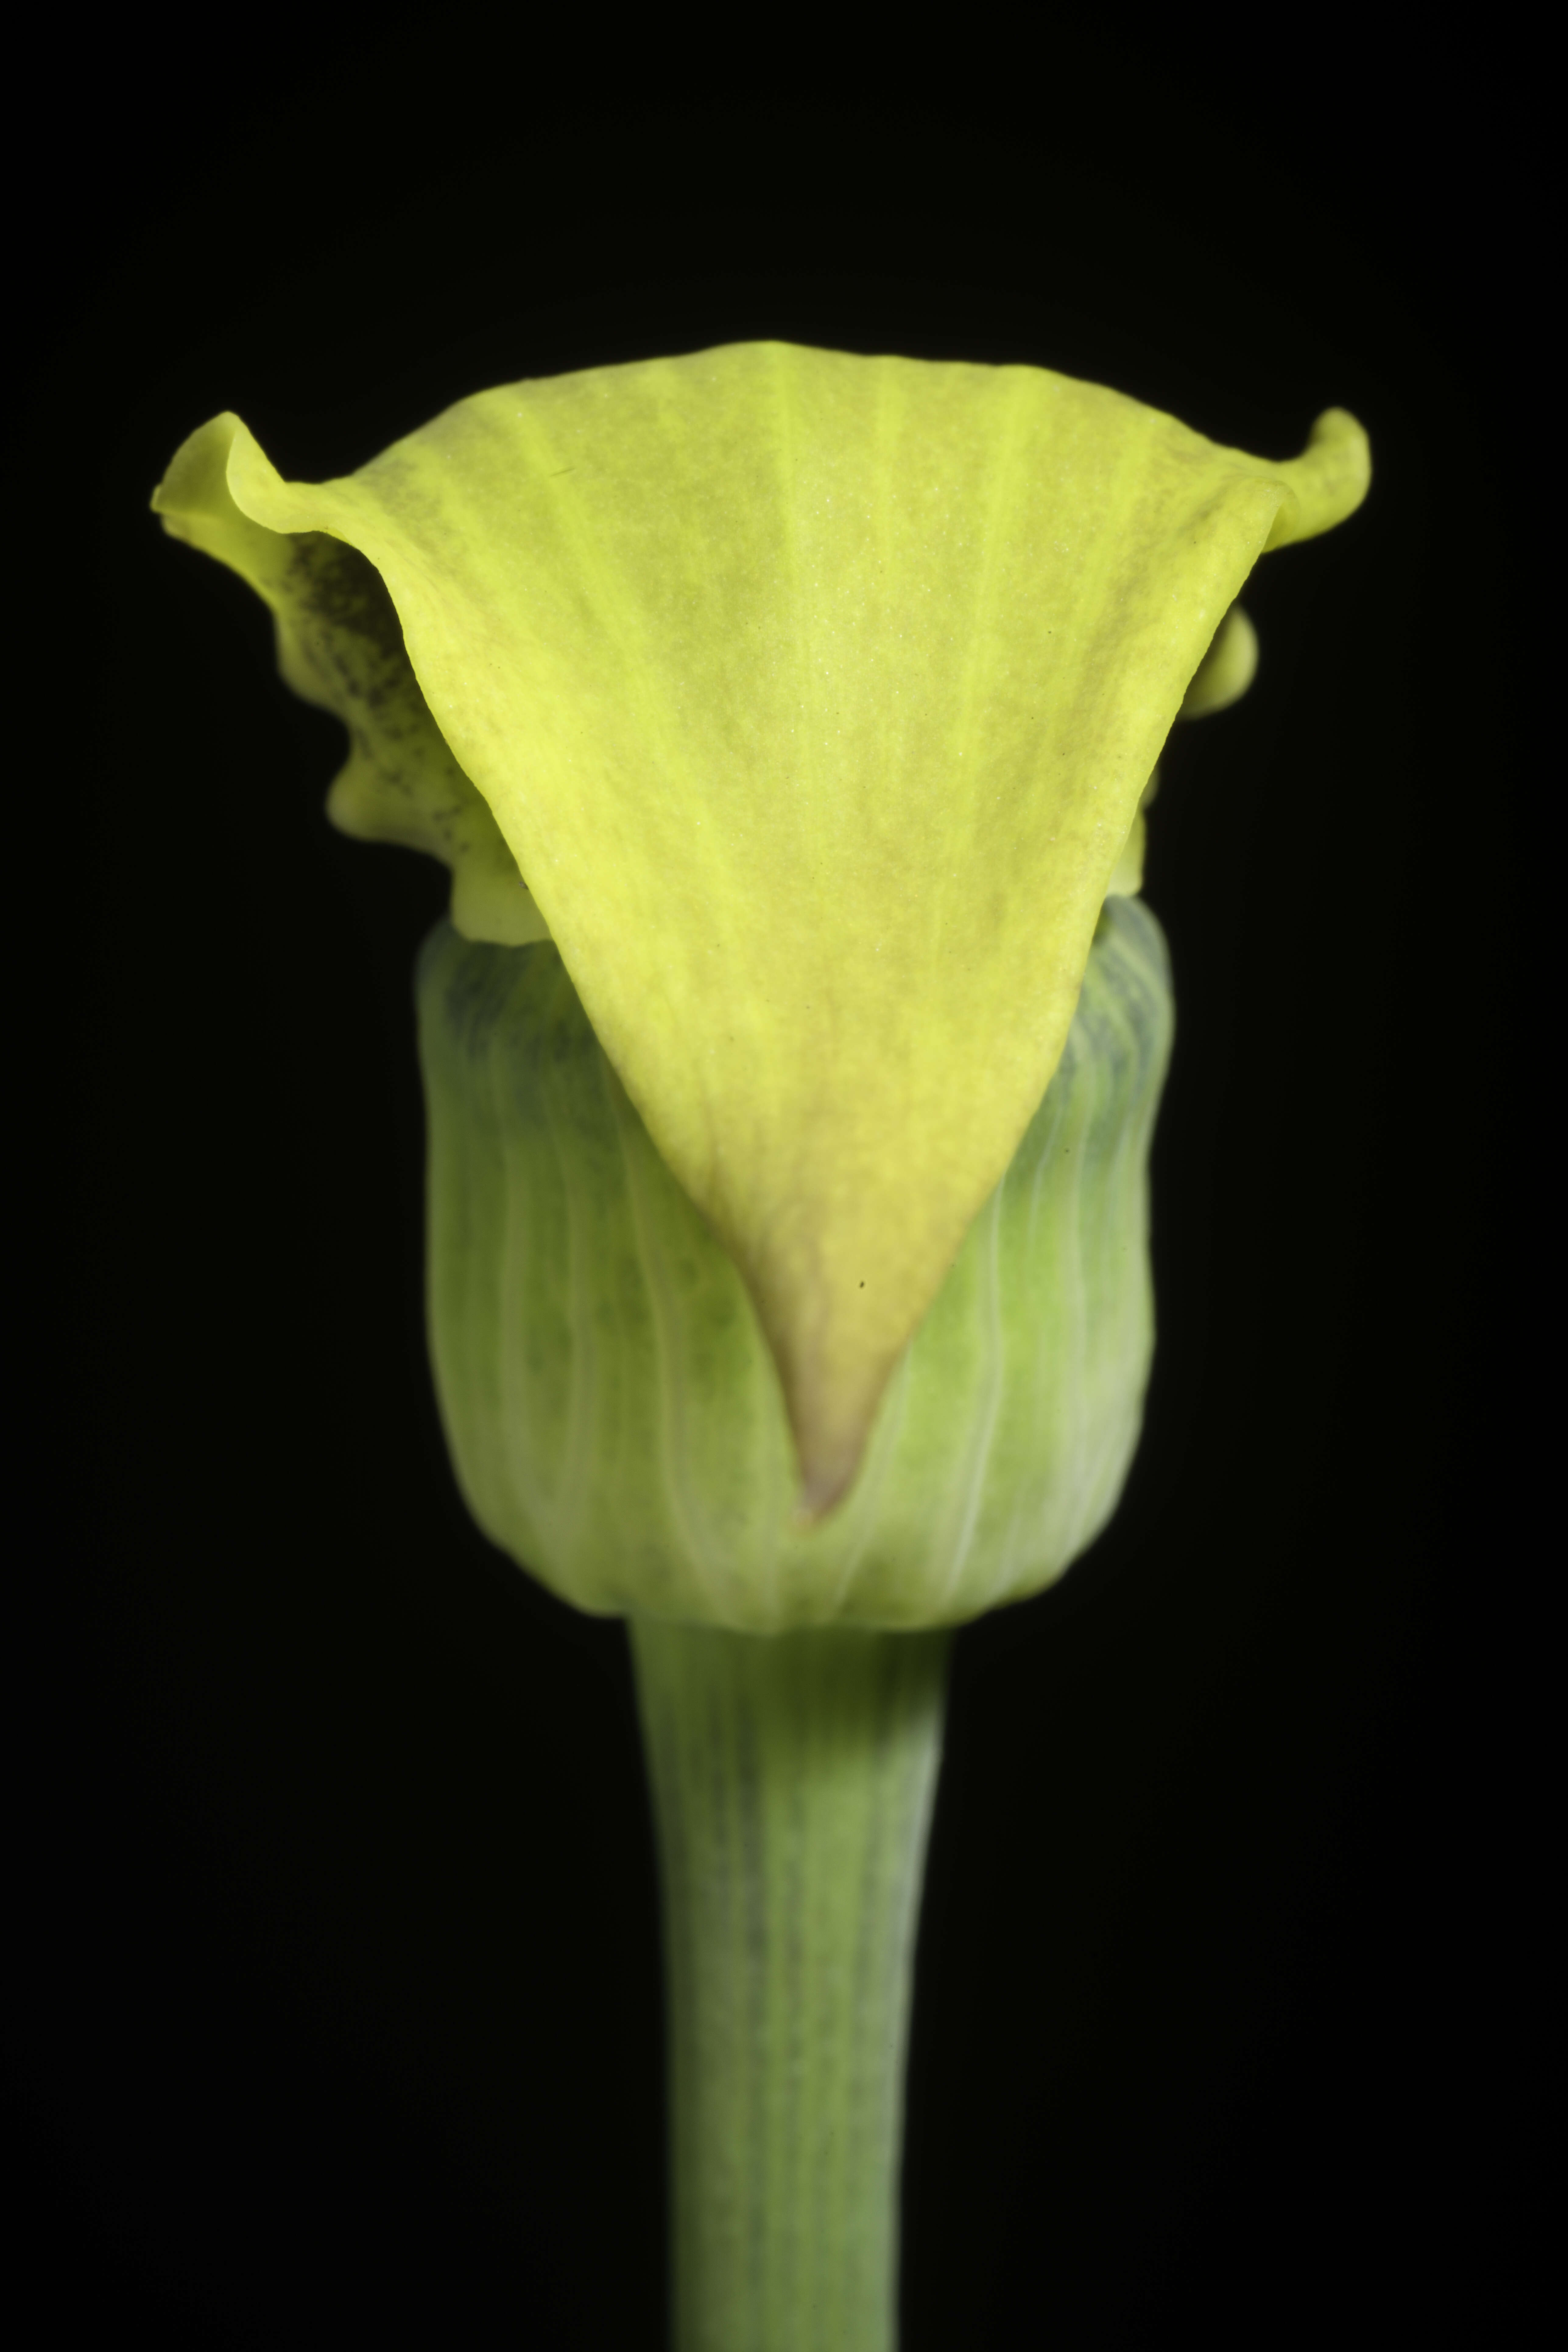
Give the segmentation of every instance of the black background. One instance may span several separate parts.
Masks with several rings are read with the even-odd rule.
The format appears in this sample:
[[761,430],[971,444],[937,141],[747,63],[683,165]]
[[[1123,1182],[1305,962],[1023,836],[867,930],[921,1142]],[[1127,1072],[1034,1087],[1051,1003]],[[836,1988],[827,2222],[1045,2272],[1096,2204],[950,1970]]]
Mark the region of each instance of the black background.
[[237,408],[286,476],[347,471],[450,401],[497,381],[751,337],[1047,365],[1116,384],[1226,442],[1285,457],[1330,403],[1367,424],[1375,487],[1351,524],[1267,562],[1249,596],[1264,652],[1252,696],[1177,742],[1152,822],[1147,893],[1173,943],[1179,1040],[1154,1156],[1159,1350],[1143,1447],[1116,1524],[1059,1590],[962,1636],[920,1954],[906,2203],[905,2349],[1516,2338],[1524,2257],[1542,2221],[1528,1792],[1544,1737],[1528,1670],[1545,1552],[1519,1500],[1543,1430],[1519,1387],[1514,1261],[1545,1126],[1510,1056],[1535,811],[1517,790],[1514,436],[1504,414],[1529,362],[1501,270],[1529,206],[1505,138],[1517,87],[1494,62],[1454,60],[1444,80],[1344,69],[1332,55],[1053,40],[1043,58],[955,55],[915,89],[758,62],[700,103],[667,57],[606,82],[595,33],[520,58],[428,17],[389,22],[360,50],[267,31],[110,53],[89,90],[56,73],[50,168],[30,182],[12,276],[29,403],[16,451],[27,650],[11,683],[23,761],[12,1079],[39,1107],[15,1157],[41,1192],[14,1255],[40,1293],[15,1498],[17,1647],[7,2041],[23,2183],[10,2208],[31,2343],[145,2324],[168,2346],[657,2347],[663,2339],[660,2000],[655,1882],[623,1635],[546,1599],[472,1530],[446,1468],[423,1352],[412,954],[446,895],[436,866],[334,837],[320,812],[342,739],[275,680],[268,616],[239,582],[162,537],[146,500],[179,440],[218,408]]

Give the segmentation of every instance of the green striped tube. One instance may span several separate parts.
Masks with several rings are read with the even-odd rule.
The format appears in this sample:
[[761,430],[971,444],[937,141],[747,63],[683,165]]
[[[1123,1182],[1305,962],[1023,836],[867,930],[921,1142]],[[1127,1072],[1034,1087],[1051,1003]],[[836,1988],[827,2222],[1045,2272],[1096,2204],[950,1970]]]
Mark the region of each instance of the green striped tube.
[[563,1598],[591,1613],[636,1613],[761,1633],[833,1622],[909,1629],[959,1622],[1047,1585],[1087,1547],[1114,1510],[1137,1439],[1152,1342],[1146,1159],[1173,1029],[1167,957],[1158,924],[1137,898],[1106,901],[1064,1056],[1001,1184],[983,1210],[888,1389],[859,1475],[844,1504],[813,1529],[793,1524],[796,1474],[776,1375],[740,1275],[656,1150],[596,1040],[553,944],[510,948],[468,941],[444,923],[427,940],[417,971],[419,1034],[428,1115],[428,1310],[436,1386],[456,1473],[473,1516],[492,1539]]
[[889,1388],[861,1473],[844,1506],[805,1534],[790,1524],[795,1472],[778,1383],[739,1275],[660,1159],[595,1037],[554,947],[473,945],[442,924],[422,951],[416,993],[429,1124],[427,1283],[437,1390],[458,1478],[477,1520],[522,1563],[580,1608],[627,1614],[659,1846],[667,1956],[675,2352],[891,2352],[896,2337],[901,2098],[919,1892],[941,1740],[949,1625],[1057,1577],[1110,1515],[1135,1445],[1152,1339],[1147,1244],[1147,1155],[1173,1023],[1165,948],[1154,919],[1132,898],[1106,901],[1066,1053],[1005,1179],[981,1213]]

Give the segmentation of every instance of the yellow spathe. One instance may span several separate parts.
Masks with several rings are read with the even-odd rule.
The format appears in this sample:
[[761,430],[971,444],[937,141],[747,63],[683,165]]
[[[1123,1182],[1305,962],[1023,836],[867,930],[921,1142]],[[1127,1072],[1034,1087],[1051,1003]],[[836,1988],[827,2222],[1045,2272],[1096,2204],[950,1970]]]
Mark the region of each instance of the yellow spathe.
[[512,929],[454,900],[454,921],[478,937],[552,936],[599,1038],[661,1153],[740,1266],[776,1360],[801,1463],[803,1507],[819,1515],[847,1489],[886,1382],[1044,1095],[1070,1024],[1095,926],[1160,750],[1213,638],[1260,552],[1334,525],[1360,503],[1370,478],[1364,434],[1342,410],[1320,418],[1303,457],[1277,464],[1219,446],[1137,401],[1038,368],[878,359],[763,341],[500,387],[464,401],[342,481],[285,483],[236,416],[219,416],[184,444],[155,500],[168,525],[253,577],[279,562],[276,539],[346,542],[385,584],[427,712],[449,756],[452,821],[500,891],[521,889],[483,826],[491,821],[526,885]]

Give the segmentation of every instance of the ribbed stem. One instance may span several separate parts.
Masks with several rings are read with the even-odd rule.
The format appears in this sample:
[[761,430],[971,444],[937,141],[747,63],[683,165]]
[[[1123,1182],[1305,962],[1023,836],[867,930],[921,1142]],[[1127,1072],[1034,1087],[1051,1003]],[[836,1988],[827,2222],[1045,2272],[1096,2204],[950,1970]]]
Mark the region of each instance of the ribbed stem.
[[914,1937],[944,1708],[949,1635],[829,1629],[764,1637],[632,1619],[631,1638],[660,1850],[668,1981],[674,2352],[891,2352],[897,2338],[898,2218],[903,2087]]

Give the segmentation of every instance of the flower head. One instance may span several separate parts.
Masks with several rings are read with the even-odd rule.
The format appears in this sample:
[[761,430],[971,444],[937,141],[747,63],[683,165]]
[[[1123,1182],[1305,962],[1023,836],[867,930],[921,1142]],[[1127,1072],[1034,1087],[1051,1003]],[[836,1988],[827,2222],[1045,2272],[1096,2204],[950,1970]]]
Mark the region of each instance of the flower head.
[[463,401],[343,480],[286,483],[235,415],[218,416],[184,443],[154,499],[168,528],[241,571],[273,605],[288,680],[347,719],[354,747],[328,806],[344,829],[425,846],[452,864],[457,929],[505,943],[552,936],[599,1039],[665,1160],[720,1236],[749,1288],[783,1385],[808,1515],[827,1511],[851,1485],[887,1381],[1034,1116],[1063,1051],[1107,892],[1136,884],[1141,802],[1173,719],[1229,698],[1253,656],[1245,622],[1221,626],[1259,554],[1338,523],[1366,492],[1366,437],[1344,411],[1320,417],[1302,457],[1277,464],[1219,446],[1133,399],[1036,367],[923,362],[756,342],[500,387]]

